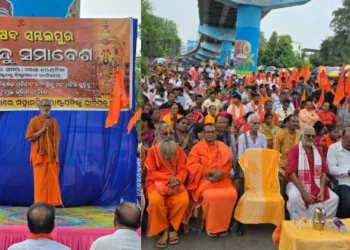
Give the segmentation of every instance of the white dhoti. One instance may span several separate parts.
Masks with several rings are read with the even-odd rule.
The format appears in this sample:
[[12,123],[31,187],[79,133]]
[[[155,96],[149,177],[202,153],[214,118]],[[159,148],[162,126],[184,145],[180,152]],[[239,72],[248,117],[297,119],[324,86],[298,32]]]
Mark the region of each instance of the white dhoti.
[[321,202],[313,204],[309,204],[308,209],[306,209],[305,203],[302,198],[302,196],[300,192],[296,186],[291,182],[287,184],[286,193],[288,197],[287,205],[287,209],[292,219],[294,209],[298,211],[300,216],[304,216],[308,218],[308,219],[312,219],[314,214],[314,210],[318,207],[322,207],[325,209],[327,218],[332,218],[336,216],[337,208],[338,208],[339,198],[334,192],[329,189],[328,188],[330,197],[328,200]]

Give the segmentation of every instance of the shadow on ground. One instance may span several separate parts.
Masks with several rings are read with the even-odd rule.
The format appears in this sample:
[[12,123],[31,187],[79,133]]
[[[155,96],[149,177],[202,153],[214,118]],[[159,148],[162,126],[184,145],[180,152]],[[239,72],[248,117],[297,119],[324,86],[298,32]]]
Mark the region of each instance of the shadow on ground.
[[[180,243],[174,246],[168,244],[167,250],[213,250],[217,249],[222,250],[226,249],[263,250],[276,250],[279,248],[273,244],[272,238],[272,234],[275,227],[274,225],[268,225],[250,225],[245,227],[245,232],[243,236],[238,236],[235,232],[231,232],[225,237],[217,237],[213,238],[209,237],[204,233],[199,233],[191,232],[187,234],[180,233]],[[144,229],[142,237],[142,250],[150,250],[157,249],[155,245],[156,239],[147,237]]]

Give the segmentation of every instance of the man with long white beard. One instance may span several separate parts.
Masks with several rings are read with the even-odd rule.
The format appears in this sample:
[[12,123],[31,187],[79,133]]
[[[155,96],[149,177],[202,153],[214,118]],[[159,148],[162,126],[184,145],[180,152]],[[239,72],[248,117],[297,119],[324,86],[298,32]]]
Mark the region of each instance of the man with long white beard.
[[176,244],[180,241],[177,233],[189,203],[189,199],[187,191],[183,184],[187,176],[186,161],[186,156],[184,150],[174,142],[172,129],[165,123],[160,123],[156,131],[157,137],[157,144],[151,147],[148,152],[145,164],[148,171],[146,181],[149,204],[148,205],[148,236],[160,235],[155,245],[159,248],[166,248],[168,243],[172,245]]

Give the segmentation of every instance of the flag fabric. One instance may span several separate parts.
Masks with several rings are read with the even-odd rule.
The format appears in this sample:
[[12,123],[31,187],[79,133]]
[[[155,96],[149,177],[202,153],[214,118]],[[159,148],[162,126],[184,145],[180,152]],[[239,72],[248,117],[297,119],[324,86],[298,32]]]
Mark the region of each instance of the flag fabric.
[[292,81],[295,81],[297,84],[299,76],[298,71],[298,69],[294,67],[293,68],[292,73],[287,84],[287,88],[290,89],[292,88]]
[[303,65],[300,72],[299,77],[303,76],[304,78],[305,83],[307,81],[308,81],[311,75],[311,72],[309,68],[305,65]]
[[142,111],[140,107],[135,114],[131,118],[128,124],[127,130],[128,132],[126,133],[130,134],[131,131],[134,126],[138,120],[141,116]]
[[304,88],[301,101],[306,101],[307,97],[306,99],[306,91]]
[[324,92],[325,91],[323,88],[319,99],[317,104],[317,108],[319,108],[323,105],[325,97]]
[[230,86],[232,85],[232,76],[229,75],[227,78],[227,85]]
[[125,91],[123,82],[122,78],[122,74],[120,70],[118,69],[115,74],[115,83],[111,105],[109,110],[105,125],[105,129],[113,126],[118,122],[120,114],[121,109],[128,105],[129,102],[127,92]]
[[330,82],[327,76],[324,68],[322,68],[319,73],[317,78],[317,82],[319,83],[320,88],[324,90],[329,91],[331,90],[330,86]]
[[350,95],[350,75],[347,77],[345,89],[345,93],[346,97],[348,97],[349,99]]
[[345,64],[343,64],[340,75],[337,87],[335,94],[334,101],[333,100],[333,105],[338,106],[338,105],[340,102],[345,96],[344,75],[345,76],[344,72],[345,70]]

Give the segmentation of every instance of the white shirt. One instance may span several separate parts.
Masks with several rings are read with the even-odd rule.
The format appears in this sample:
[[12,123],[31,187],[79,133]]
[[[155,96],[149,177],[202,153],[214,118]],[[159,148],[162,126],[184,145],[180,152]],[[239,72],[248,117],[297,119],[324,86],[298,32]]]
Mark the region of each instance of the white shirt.
[[215,101],[213,102],[209,99],[208,99],[204,101],[202,105],[202,109],[204,110],[205,108],[208,109],[209,109],[210,106],[215,105],[217,108],[219,110],[221,102],[219,101],[221,100],[215,99]]
[[118,229],[114,234],[101,237],[94,241],[90,249],[91,250],[141,250],[141,237],[138,236],[137,232],[127,229]]
[[255,110],[253,109],[252,102],[248,102],[250,103],[246,104],[246,110],[245,108],[246,113],[250,112],[254,112],[254,113],[258,114],[259,112],[264,110],[264,104],[263,106],[260,102],[258,105],[255,105]]
[[44,238],[39,238],[41,239],[32,240],[34,239],[28,239],[22,242],[18,243],[15,244],[9,247],[8,250],[70,250],[72,249],[62,244],[52,240]]
[[[248,142],[248,148],[267,148],[267,143],[266,136],[260,132],[258,131],[256,139],[254,143],[250,135],[250,131],[249,131],[246,133]],[[239,137],[238,144],[238,158],[242,156],[245,150],[247,149],[246,144],[245,138],[245,134],[241,134]]]
[[338,180],[340,186],[341,185],[345,185],[350,186],[350,177],[347,172],[348,171],[350,170],[350,151],[348,151],[342,147],[342,142],[340,141],[338,142],[333,144],[329,147],[327,155],[327,163],[329,167],[330,173],[332,175]]
[[[234,104],[236,106],[235,111],[237,119],[238,118],[240,117],[240,106],[238,106],[238,107]],[[228,113],[231,114],[232,114],[232,104],[230,104],[227,110]],[[243,105],[243,113],[245,116],[246,112],[246,108],[245,105],[241,104]]]

